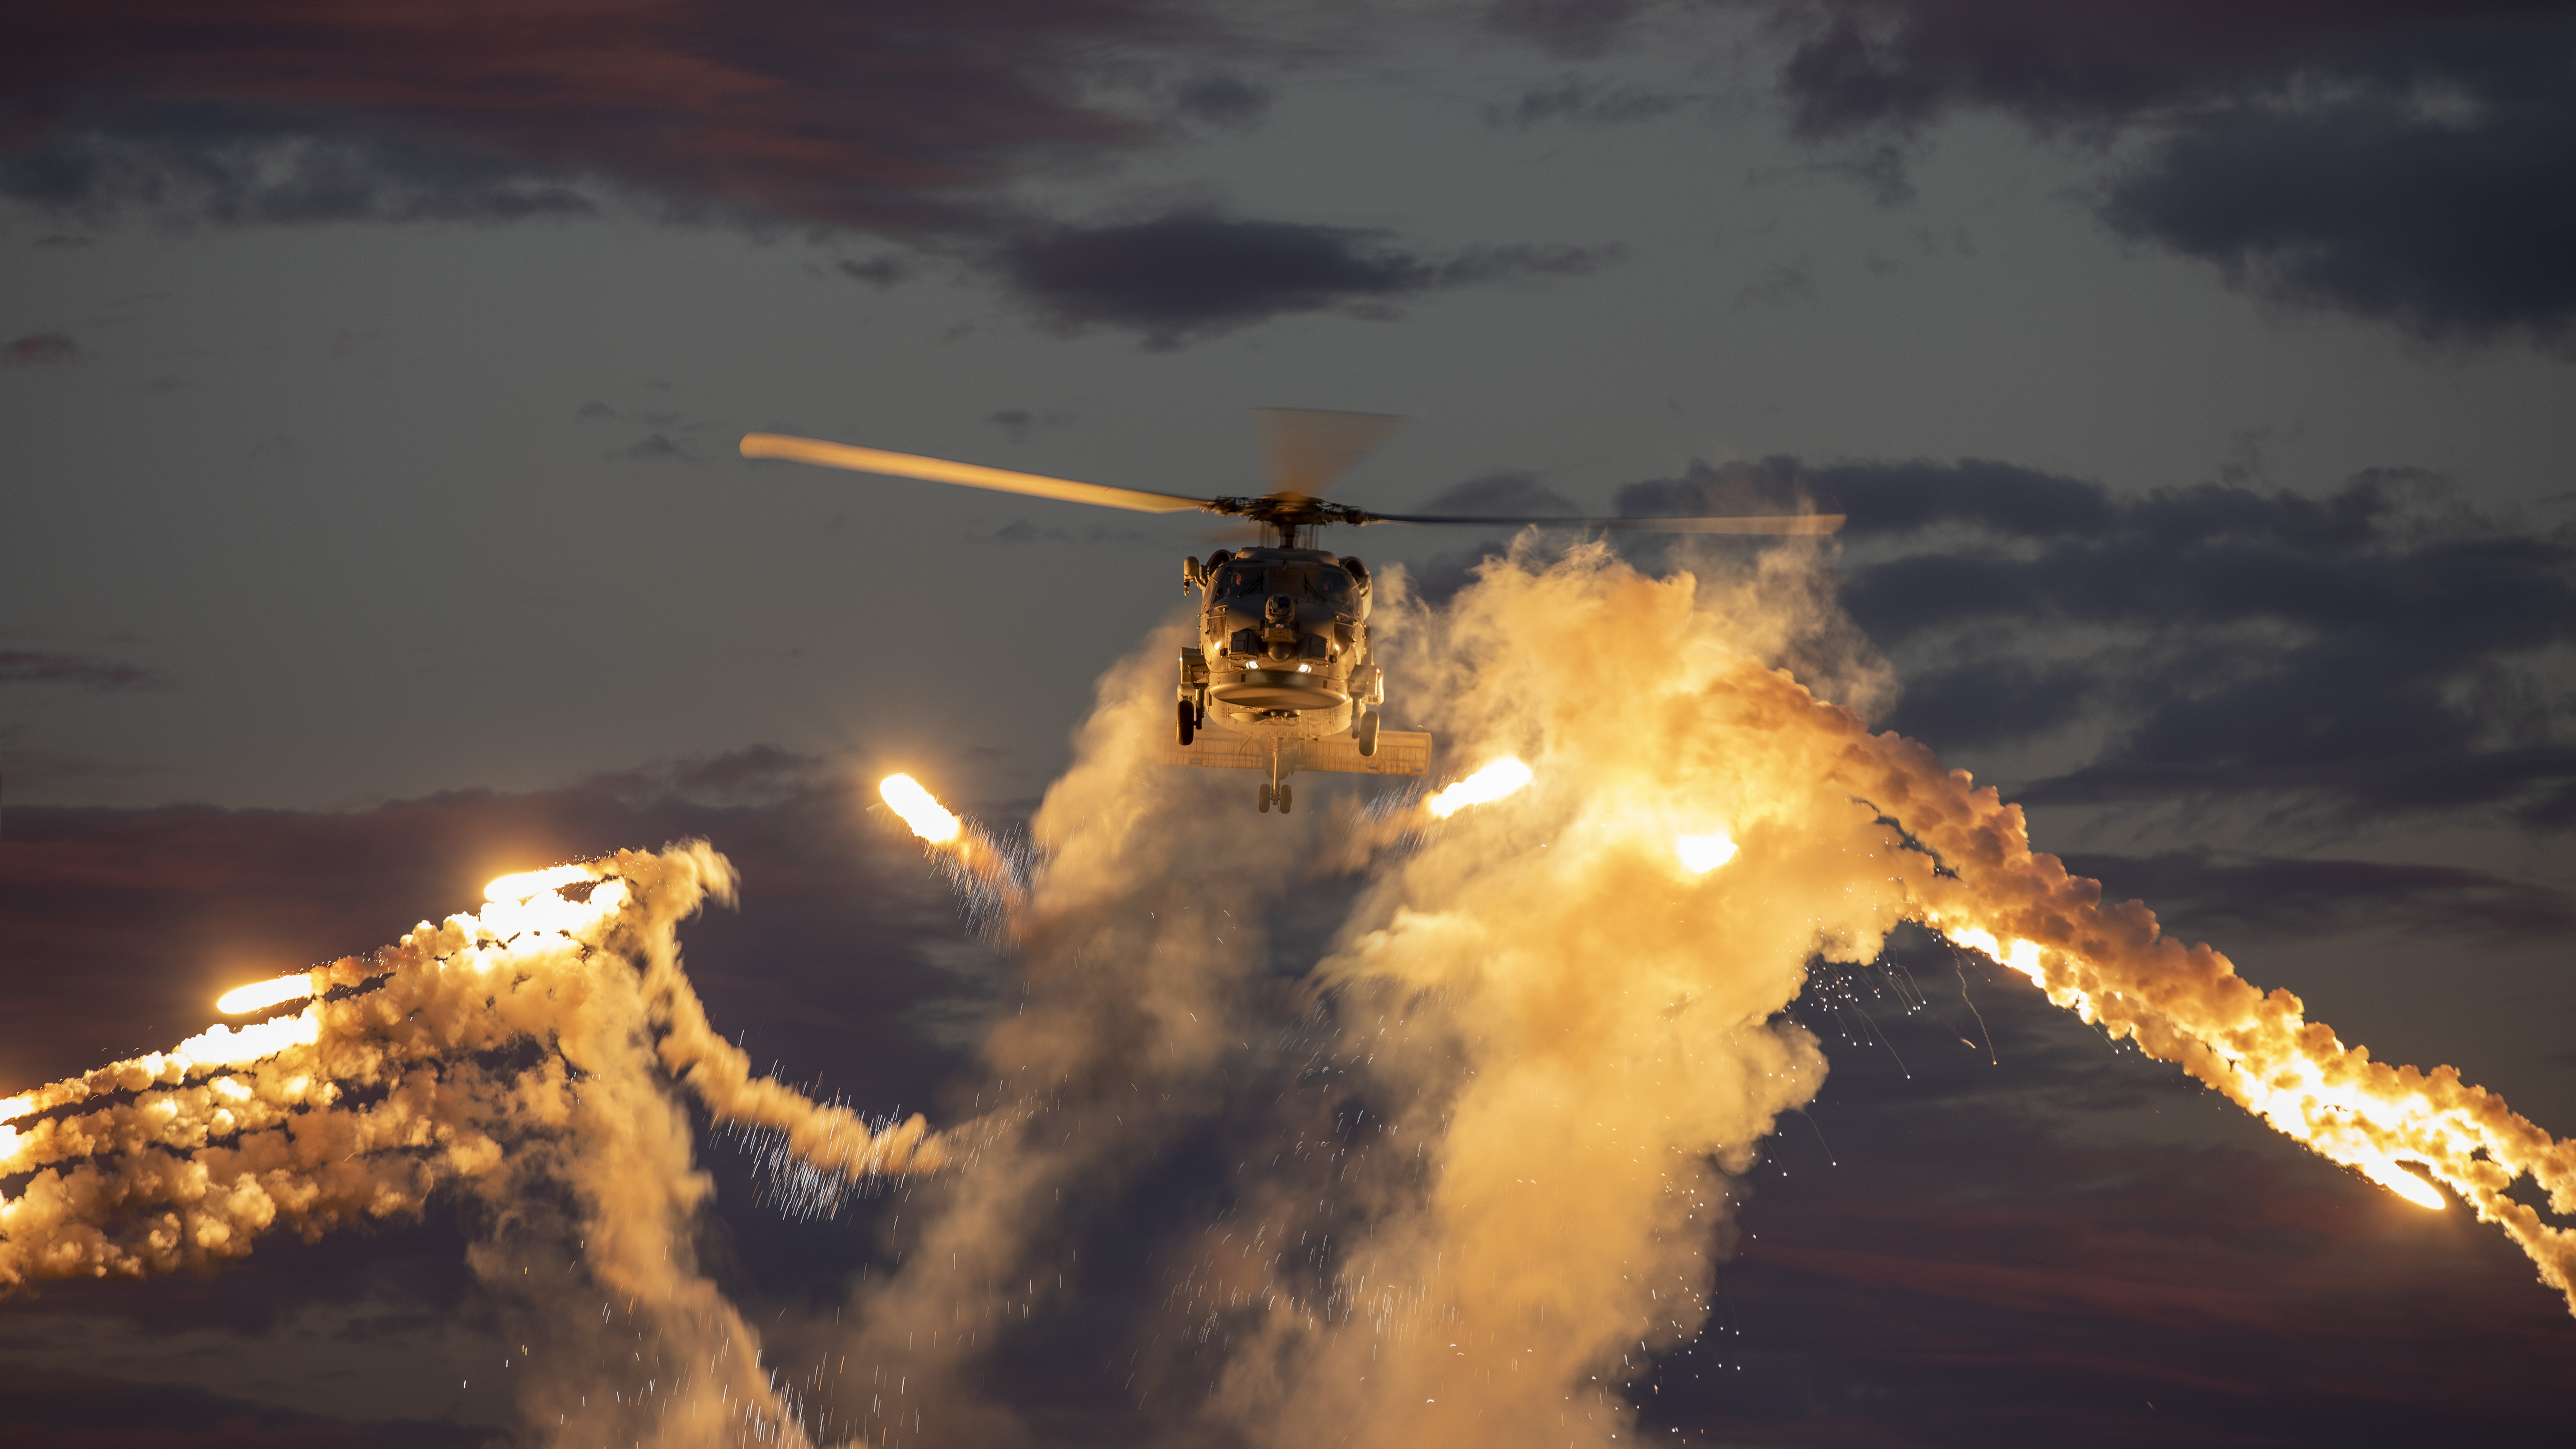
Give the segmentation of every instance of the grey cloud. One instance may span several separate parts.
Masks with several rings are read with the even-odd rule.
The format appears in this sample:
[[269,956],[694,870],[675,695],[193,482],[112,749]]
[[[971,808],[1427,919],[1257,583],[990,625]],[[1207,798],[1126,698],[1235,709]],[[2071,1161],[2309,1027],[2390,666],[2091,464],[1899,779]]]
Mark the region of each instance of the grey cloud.
[[864,261],[841,259],[834,263],[835,270],[846,276],[882,290],[894,285],[910,275],[910,268],[892,256],[880,255]]
[[1486,107],[1486,124],[1499,128],[1524,129],[1551,123],[1614,125],[1651,120],[1670,113],[1685,103],[1681,96],[1624,85],[1605,83],[1570,75],[1554,83],[1528,89],[1509,105]]
[[1192,209],[1137,222],[1059,227],[1031,235],[1003,250],[998,263],[1007,282],[1051,321],[1070,328],[1105,324],[1139,333],[1150,347],[1171,347],[1274,317],[1322,311],[1374,318],[1390,316],[1397,303],[1431,291],[1527,279],[1583,275],[1616,258],[1616,248],[1477,244],[1445,258],[1430,258],[1397,245],[1382,231],[1234,218]]
[[167,688],[171,682],[158,671],[95,655],[0,650],[0,684],[28,684],[64,687],[92,693],[118,693]]
[[2322,498],[2213,482],[2122,497],[2097,484],[1995,462],[1849,464],[1815,468],[1775,458],[1630,486],[1619,497],[1624,514],[1771,511],[1807,502],[1848,514],[1853,553],[1843,603],[1875,643],[1896,652],[1909,692],[1888,723],[1944,748],[2012,743],[2093,719],[2109,736],[2094,759],[2016,791],[2031,805],[2260,797],[2344,819],[2468,809],[2494,810],[2532,830],[2576,827],[2576,761],[2563,679],[2551,672],[2576,640],[2576,536],[2480,514],[2438,476],[2403,470],[2367,471]]
[[1485,24],[1495,32],[1531,42],[1552,54],[1572,58],[1596,56],[1615,45],[1631,22],[1648,7],[1644,0],[1495,0],[1485,11]]
[[73,339],[62,333],[45,332],[24,335],[0,345],[0,368],[25,366],[66,365],[78,361],[81,352]]
[[1204,124],[1233,129],[1244,129],[1256,125],[1268,111],[1274,98],[1267,88],[1232,73],[1216,72],[1195,76],[1183,82],[1173,92],[1173,106],[1184,117]]
[[97,223],[133,211],[169,220],[223,224],[457,221],[498,222],[593,214],[598,208],[572,174],[448,140],[423,138],[383,125],[209,103],[133,109],[75,128],[54,128],[25,150],[0,158],[0,196]]
[[655,461],[672,460],[690,462],[698,461],[695,456],[663,434],[656,432],[625,448],[613,451],[606,456],[613,461]]
[[2480,939],[2546,940],[2576,932],[2576,900],[2561,890],[2459,867],[2350,860],[2264,857],[2224,858],[2204,849],[2140,857],[2078,854],[2064,857],[2068,870],[2103,881],[2109,896],[2143,898],[2163,915],[2201,929],[2280,937],[2326,930],[2377,928]]

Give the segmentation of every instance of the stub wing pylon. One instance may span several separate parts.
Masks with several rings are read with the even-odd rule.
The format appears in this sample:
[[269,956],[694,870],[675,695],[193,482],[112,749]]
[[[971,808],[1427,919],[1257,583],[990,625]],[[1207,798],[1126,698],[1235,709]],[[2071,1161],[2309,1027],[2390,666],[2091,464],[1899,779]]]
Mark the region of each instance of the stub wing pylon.
[[1162,762],[1171,766],[1272,771],[1274,750],[1279,778],[1297,771],[1419,776],[1427,774],[1432,740],[1430,733],[1381,730],[1374,755],[1361,756],[1355,740],[1347,734],[1322,739],[1269,741],[1228,731],[1211,730],[1197,735],[1190,747],[1164,741]]

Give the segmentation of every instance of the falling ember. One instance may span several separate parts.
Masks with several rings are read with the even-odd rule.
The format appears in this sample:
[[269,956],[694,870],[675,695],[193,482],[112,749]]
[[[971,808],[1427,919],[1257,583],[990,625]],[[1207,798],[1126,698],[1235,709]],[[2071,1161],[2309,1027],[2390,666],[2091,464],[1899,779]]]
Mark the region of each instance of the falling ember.
[[1678,837],[1675,842],[1676,853],[1686,870],[1695,875],[1705,874],[1731,861],[1737,853],[1737,846],[1724,832],[1706,835]]
[[1529,784],[1534,777],[1532,769],[1517,758],[1506,756],[1434,794],[1426,800],[1425,807],[1433,817],[1446,819],[1464,807],[1494,802],[1515,793]]
[[885,803],[904,819],[917,836],[930,843],[943,844],[958,840],[963,828],[959,818],[940,804],[931,794],[908,774],[897,773],[880,782],[879,792]]
[[237,987],[220,996],[216,1004],[218,1012],[230,1015],[244,1014],[311,996],[315,991],[309,973],[299,973]]

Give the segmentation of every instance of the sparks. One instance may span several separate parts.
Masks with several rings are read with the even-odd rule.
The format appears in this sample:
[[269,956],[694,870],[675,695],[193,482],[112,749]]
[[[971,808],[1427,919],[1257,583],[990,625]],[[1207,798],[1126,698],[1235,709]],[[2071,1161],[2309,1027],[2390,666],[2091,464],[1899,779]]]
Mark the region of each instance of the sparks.
[[216,1005],[219,1012],[229,1015],[244,1014],[313,995],[313,987],[309,974],[299,973],[236,987],[219,997]]
[[1506,756],[1429,797],[1425,806],[1435,818],[1447,818],[1466,806],[1489,803],[1511,795],[1529,784],[1534,777],[1531,768],[1516,758]]
[[879,788],[882,799],[904,819],[917,836],[930,843],[943,844],[956,840],[961,835],[962,825],[958,817],[944,807],[923,787],[909,775],[899,773],[883,779]]

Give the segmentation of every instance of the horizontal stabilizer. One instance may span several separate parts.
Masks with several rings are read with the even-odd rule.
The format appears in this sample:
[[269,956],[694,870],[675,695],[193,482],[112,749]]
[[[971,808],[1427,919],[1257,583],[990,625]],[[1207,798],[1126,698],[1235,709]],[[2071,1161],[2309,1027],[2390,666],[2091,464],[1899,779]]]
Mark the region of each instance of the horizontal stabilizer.
[[[1375,755],[1362,757],[1353,738],[1347,733],[1326,739],[1285,741],[1279,745],[1282,776],[1298,771],[1417,776],[1427,774],[1432,737],[1429,733],[1381,730]],[[1271,745],[1264,740],[1227,731],[1212,730],[1198,734],[1191,747],[1165,741],[1162,762],[1175,766],[1269,771]]]

